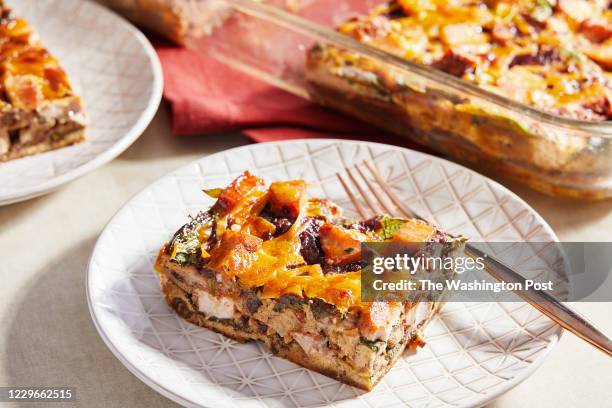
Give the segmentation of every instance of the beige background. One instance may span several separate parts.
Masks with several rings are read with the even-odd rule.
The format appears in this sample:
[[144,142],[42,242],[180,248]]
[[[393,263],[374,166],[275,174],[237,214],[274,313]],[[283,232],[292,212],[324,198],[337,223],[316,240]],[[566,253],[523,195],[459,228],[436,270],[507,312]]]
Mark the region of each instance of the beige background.
[[[46,196],[0,208],[0,324],[0,386],[72,386],[77,388],[78,402],[66,406],[101,407],[166,407],[175,405],[144,385],[116,360],[100,339],[90,319],[85,296],[85,273],[87,261],[97,237],[114,212],[129,198],[160,176],[201,156],[247,143],[239,134],[198,137],[180,137],[171,134],[166,110],[162,107],[151,125],[139,140],[116,160],[59,190]],[[497,400],[491,407],[603,407],[612,403],[612,359],[566,333],[540,369],[523,383]],[[584,203],[549,198],[511,184],[512,189],[534,207],[551,225],[563,241],[605,241],[612,239],[612,202]],[[591,319],[608,334],[612,334],[612,303],[576,304],[577,309]],[[13,407],[29,404],[0,404]]]

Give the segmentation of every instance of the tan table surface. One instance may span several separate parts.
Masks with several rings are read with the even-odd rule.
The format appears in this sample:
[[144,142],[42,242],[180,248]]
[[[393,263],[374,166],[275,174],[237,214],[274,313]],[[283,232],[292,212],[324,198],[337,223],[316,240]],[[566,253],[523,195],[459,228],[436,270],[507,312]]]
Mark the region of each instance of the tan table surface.
[[[85,296],[85,278],[86,264],[94,243],[104,226],[123,203],[158,177],[199,157],[246,143],[241,135],[223,135],[207,137],[177,137],[170,133],[166,109],[162,107],[151,125],[138,141],[113,162],[46,196],[0,208],[0,278],[0,386],[38,386],[61,385],[77,387],[78,401],[66,406],[101,407],[166,407],[174,404],[150,389],[128,371],[110,352],[99,337],[90,319]],[[493,403],[491,407],[601,407],[612,404],[612,360],[567,333],[534,375]],[[516,186],[511,187],[535,208],[551,225],[563,241],[603,241],[612,239],[612,202],[584,204],[548,198]],[[578,309],[608,333],[612,335],[612,304],[578,304]],[[13,403],[0,406],[26,406]]]

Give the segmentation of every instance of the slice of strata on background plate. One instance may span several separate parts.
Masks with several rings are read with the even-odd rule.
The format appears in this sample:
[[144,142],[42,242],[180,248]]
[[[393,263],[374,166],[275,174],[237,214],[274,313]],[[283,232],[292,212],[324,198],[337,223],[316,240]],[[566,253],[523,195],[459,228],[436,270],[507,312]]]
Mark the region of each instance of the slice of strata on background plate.
[[75,95],[64,71],[57,60],[42,45],[26,20],[14,16],[9,8],[0,0],[0,162],[40,153],[77,143],[85,140],[86,119],[81,98]]
[[[167,302],[182,317],[194,324],[211,329],[241,342],[256,340],[264,343],[275,354],[348,384],[371,391],[407,347],[415,347],[422,342],[418,332],[437,310],[438,303],[380,302],[362,302],[361,297],[361,243],[397,240],[408,242],[453,242],[454,238],[423,221],[411,219],[404,222],[390,237],[383,216],[359,222],[343,217],[338,206],[326,199],[306,198],[306,182],[300,180],[276,182],[267,187],[261,179],[245,172],[224,189],[205,190],[218,201],[208,210],[201,212],[176,232],[173,238],[160,250],[156,265]],[[418,307],[425,307],[425,320],[417,322]]]

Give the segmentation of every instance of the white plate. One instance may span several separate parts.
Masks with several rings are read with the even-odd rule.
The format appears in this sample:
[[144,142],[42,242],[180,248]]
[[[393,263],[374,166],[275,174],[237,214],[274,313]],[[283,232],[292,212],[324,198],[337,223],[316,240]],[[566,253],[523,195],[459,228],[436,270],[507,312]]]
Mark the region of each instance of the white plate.
[[555,241],[556,237],[544,220],[522,200],[500,185],[474,172],[444,160],[398,147],[372,143],[329,140],[303,140],[252,145],[229,150],[203,158],[160,179],[133,198],[112,219],[99,238],[90,261],[87,279],[87,293],[91,314],[101,336],[112,351],[135,375],[163,395],[187,406],[230,407],[331,406],[339,407],[446,406],[480,406],[516,385],[535,370],[558,340],[561,329],[525,303],[448,303],[425,332],[427,345],[415,355],[402,357],[373,392],[365,393],[271,355],[260,344],[240,344],[208,330],[188,324],[171,311],[160,294],[153,264],[159,249],[186,220],[187,216],[207,207],[213,201],[200,192],[203,187],[224,186],[246,168],[268,181],[302,178],[314,184],[310,191],[311,195],[328,197],[349,210],[353,208],[336,179],[335,173],[348,165],[370,158],[406,203],[422,214],[433,214],[433,219],[445,229],[490,241],[529,240],[539,242]]
[[43,43],[58,59],[67,72],[76,92],[83,97],[90,122],[87,132],[88,139],[83,143],[49,152],[0,164],[0,205],[16,202],[44,194],[112,160],[133,143],[145,129],[155,114],[161,99],[163,81],[160,63],[154,50],[143,34],[125,20],[103,7],[90,1],[76,0],[8,0],[16,15],[26,18],[38,33]]

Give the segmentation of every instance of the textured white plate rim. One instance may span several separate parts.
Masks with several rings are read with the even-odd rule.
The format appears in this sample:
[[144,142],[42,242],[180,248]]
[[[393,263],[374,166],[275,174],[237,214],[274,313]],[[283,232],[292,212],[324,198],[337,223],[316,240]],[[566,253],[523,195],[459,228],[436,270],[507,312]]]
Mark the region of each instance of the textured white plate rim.
[[[119,351],[105,334],[96,318],[90,298],[89,280],[88,276],[90,267],[88,265],[88,272],[86,278],[86,292],[88,307],[91,317],[95,327],[106,346],[119,361],[135,376],[144,383],[155,391],[167,398],[185,407],[200,407],[199,405],[187,400],[156,382],[143,373],[133,364]],[[93,254],[90,258],[89,264],[90,266]]]
[[[479,173],[448,160],[425,153],[402,147],[382,143],[340,139],[293,139],[291,140],[266,142],[241,146],[204,156],[174,170],[156,180],[132,196],[124,205],[119,208],[103,229],[100,236],[127,207],[130,202],[167,176],[187,168],[201,160],[219,155],[247,150],[255,146],[266,145],[272,146],[296,143],[323,143],[327,142],[351,145],[352,144],[365,144],[375,146],[390,147],[424,156],[436,161],[440,161],[452,166],[458,167],[491,183],[531,210],[538,221],[550,236],[554,238],[555,242],[559,242],[557,235],[537,211],[516,194],[501,184]],[[86,274],[86,295],[89,312],[95,327],[103,341],[115,357],[134,375],[144,383],[157,392],[175,402],[187,407],[201,407],[203,406],[185,398],[153,380],[143,372],[109,339],[98,320],[91,296],[90,277],[93,262],[100,243],[98,238],[89,259]],[[480,399],[475,401],[470,405],[460,406],[464,408],[480,407],[489,403],[512,389],[529,377],[541,366],[548,355],[557,344],[564,331],[560,326],[556,326],[557,330],[557,337],[552,339],[539,357],[512,379],[507,381],[493,393],[485,395]]]
[[[140,43],[150,60],[154,79],[152,85],[153,90],[147,107],[133,126],[121,139],[105,151],[86,163],[57,177],[55,177],[35,186],[0,197],[0,205],[6,205],[34,198],[52,191],[73,180],[82,176],[111,161],[123,152],[140,137],[152,120],[160,104],[163,90],[163,75],[160,61],[152,45],[143,33],[122,17],[105,7],[92,1],[87,1],[90,7],[98,8],[101,13],[108,13],[121,20]],[[52,150],[43,154],[53,154]]]

